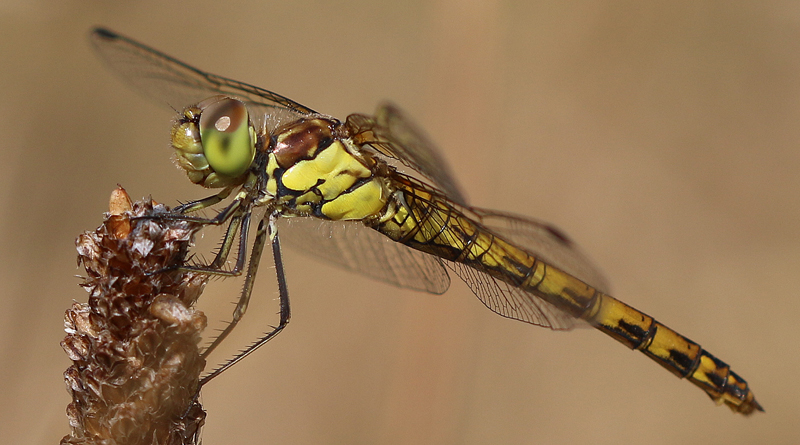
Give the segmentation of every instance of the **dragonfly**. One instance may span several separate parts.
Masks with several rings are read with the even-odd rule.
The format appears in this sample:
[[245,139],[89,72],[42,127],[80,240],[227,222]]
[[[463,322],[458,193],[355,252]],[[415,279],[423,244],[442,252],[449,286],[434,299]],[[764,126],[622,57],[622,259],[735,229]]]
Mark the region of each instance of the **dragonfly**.
[[[183,269],[222,276],[246,276],[231,322],[203,353],[208,355],[233,329],[246,312],[263,250],[270,243],[277,275],[280,321],[268,333],[200,381],[204,384],[266,343],[287,326],[291,313],[281,251],[281,239],[329,263],[404,288],[440,294],[450,287],[450,272],[461,278],[486,307],[504,317],[556,330],[568,330],[578,326],[592,326],[631,349],[638,350],[680,378],[688,379],[716,402],[744,415],[763,410],[745,380],[698,344],[642,312],[609,295],[605,277],[567,236],[552,225],[517,215],[469,206],[442,157],[426,136],[399,108],[391,104],[380,105],[374,115],[350,114],[344,121],[328,116],[268,90],[203,71],[111,30],[98,28],[91,32],[91,44],[112,69],[142,94],[180,111],[170,131],[176,161],[193,183],[219,191],[209,197],[180,205],[164,218],[185,219],[208,225],[227,226],[215,258],[209,264],[183,265]],[[197,212],[225,202],[212,218],[199,217]],[[252,220],[259,222],[252,243],[247,240]],[[229,258],[235,250],[235,265],[229,266]]]

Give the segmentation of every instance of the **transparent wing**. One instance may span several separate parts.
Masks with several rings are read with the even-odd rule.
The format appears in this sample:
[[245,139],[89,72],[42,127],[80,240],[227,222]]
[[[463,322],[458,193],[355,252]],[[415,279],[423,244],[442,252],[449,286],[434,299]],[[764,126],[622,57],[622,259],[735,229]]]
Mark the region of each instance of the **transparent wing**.
[[488,308],[503,316],[558,330],[570,329],[580,322],[546,302],[474,268],[456,262],[444,261],[432,255],[418,251],[390,239],[358,222],[346,221],[327,221],[314,218],[295,217],[279,219],[278,230],[282,242],[289,247],[316,259],[399,287],[441,294],[449,288],[450,280],[444,265],[460,277]]
[[436,257],[410,248],[394,241],[357,221],[329,221],[308,217],[288,217],[279,219],[278,230],[281,240],[289,247],[330,264],[382,281],[404,288],[424,291],[436,294],[444,293],[450,285],[450,279],[441,261]]
[[96,28],[91,32],[90,39],[95,49],[109,67],[142,94],[158,103],[165,104],[178,110],[217,94],[235,96],[243,100],[251,109],[252,115],[270,119],[273,126],[290,119],[295,119],[300,115],[316,114],[313,110],[276,93],[241,82],[204,72],[143,44],[104,28]]
[[486,209],[472,208],[471,210],[478,215],[480,221],[487,229],[531,253],[545,262],[570,274],[604,293],[610,293],[610,287],[604,275],[582,252],[573,241],[558,229],[546,223],[520,216]]
[[[556,228],[545,223],[514,215],[489,210],[472,208],[487,230],[527,251],[543,261],[572,275],[602,292],[608,293],[609,286],[602,272],[592,264],[569,238]],[[576,327],[589,327],[588,323],[571,316],[532,293],[527,292],[501,281],[484,271],[459,263],[448,261],[444,263],[470,287],[475,294],[488,308],[502,316],[557,330],[567,330]]]
[[502,316],[555,330],[568,330],[580,325],[588,326],[588,324],[571,316],[545,301],[531,294],[497,279],[483,271],[471,267],[464,264],[450,261],[444,261],[447,267],[462,279],[487,308]]
[[[563,270],[599,289],[608,289],[604,277],[566,236],[556,229],[546,224],[514,215],[462,206],[450,200],[434,188],[406,175],[395,173],[392,178],[399,189],[404,189],[404,204],[416,220],[417,236],[409,242],[423,243],[418,248],[440,256],[446,266],[464,281],[473,292],[488,308],[502,316],[557,330],[569,329],[577,325],[586,325],[538,296],[535,290],[529,292],[509,283],[518,283],[520,270],[503,268],[527,262],[520,250],[550,265]],[[467,252],[472,242],[479,239],[494,240],[482,246],[479,260]],[[498,238],[506,242],[495,242]]]
[[383,155],[395,159],[404,165],[413,169],[431,181],[452,200],[462,205],[466,205],[466,201],[451,173],[444,159],[420,129],[395,105],[387,103],[379,106],[374,116],[359,114],[352,114],[347,117],[345,124],[357,144],[367,144]]
[[[487,211],[479,211],[470,216],[471,209],[463,208],[441,196],[429,195],[431,200],[426,202],[425,196],[433,190],[426,190],[416,194],[413,206],[421,206],[414,214],[423,215],[426,221],[419,221],[420,230],[433,229],[437,235],[430,240],[441,246],[452,246],[454,249],[432,249],[441,252],[446,266],[462,279],[477,297],[491,310],[502,316],[557,330],[570,329],[582,323],[536,295],[523,290],[505,282],[501,278],[507,271],[497,268],[489,269],[482,264],[504,264],[506,258],[514,258],[516,254],[508,251],[501,243],[493,243],[490,249],[482,253],[482,263],[474,260],[463,264],[465,240],[471,239],[476,230],[487,232],[534,255],[534,246],[530,242],[524,243],[531,233],[536,233],[532,238],[539,238],[538,231],[518,229],[518,232],[526,235],[507,236],[512,230],[496,231],[480,222],[482,213],[488,219],[506,220],[506,215],[491,213]],[[508,271],[509,276],[515,276],[517,271]],[[564,245],[564,249],[570,249]]]

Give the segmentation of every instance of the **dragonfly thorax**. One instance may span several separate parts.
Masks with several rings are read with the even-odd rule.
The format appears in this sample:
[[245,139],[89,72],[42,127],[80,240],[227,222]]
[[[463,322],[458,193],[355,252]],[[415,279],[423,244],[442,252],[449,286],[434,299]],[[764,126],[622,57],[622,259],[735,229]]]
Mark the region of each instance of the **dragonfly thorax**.
[[361,151],[348,136],[339,121],[325,117],[302,118],[276,130],[272,138],[272,145],[267,167],[267,193],[275,197],[289,213],[314,216],[335,220],[362,220],[377,217],[386,206],[389,194],[386,179],[374,173],[380,161]]
[[324,118],[314,118],[312,119],[300,119],[276,131],[272,152],[278,165],[283,168],[289,168],[299,161],[311,159],[321,150],[333,143],[335,129],[340,126],[339,122]]

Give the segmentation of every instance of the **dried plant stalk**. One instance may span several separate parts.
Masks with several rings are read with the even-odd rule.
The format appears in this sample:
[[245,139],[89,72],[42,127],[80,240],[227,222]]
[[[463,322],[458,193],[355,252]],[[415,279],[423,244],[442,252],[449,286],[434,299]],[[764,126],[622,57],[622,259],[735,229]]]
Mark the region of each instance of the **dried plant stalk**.
[[61,345],[74,363],[64,374],[72,399],[67,411],[72,433],[61,440],[61,444],[182,444],[195,442],[206,415],[195,399],[199,384],[199,376],[205,364],[198,350],[200,335],[206,324],[206,316],[192,307],[206,283],[208,276],[175,270],[174,266],[181,264],[199,226],[185,221],[134,218],[160,215],[169,209],[150,200],[131,204],[128,194],[120,187],[112,193],[109,212],[98,230],[80,235],[76,242],[79,264],[83,264],[87,275],[81,284],[90,294],[88,303],[75,303],[65,314],[66,337]]

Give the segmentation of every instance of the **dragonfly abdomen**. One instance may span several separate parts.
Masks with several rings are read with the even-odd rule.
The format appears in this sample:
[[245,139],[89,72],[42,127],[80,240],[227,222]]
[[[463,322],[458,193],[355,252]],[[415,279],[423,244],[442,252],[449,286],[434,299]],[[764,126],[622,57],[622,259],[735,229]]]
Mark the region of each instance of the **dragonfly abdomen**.
[[[540,299],[575,318],[584,320],[629,348],[639,350],[680,378],[686,378],[704,391],[718,403],[725,403],[735,412],[750,414],[756,410],[763,411],[745,381],[731,370],[729,366],[706,351],[698,344],[669,328],[648,315],[600,291],[569,274],[543,261],[532,254],[474,221],[448,201],[418,185],[407,181],[400,181],[398,189],[402,196],[402,203],[391,217],[376,228],[397,241],[447,260],[467,265],[523,291],[527,294],[521,306],[541,306],[535,300]],[[504,307],[503,303],[513,305],[517,302],[487,302],[484,295],[473,289],[489,308],[505,316],[523,321],[550,326],[556,325],[533,320],[527,307]]]
[[587,321],[593,326],[628,347],[640,351],[680,378],[686,378],[707,393],[715,402],[727,404],[733,411],[745,414],[763,410],[754,397],[745,380],[730,370],[729,366],[706,351],[698,344],[664,325],[648,315],[608,295],[598,291],[574,277],[537,259],[523,287],[526,291],[542,298],[573,316]]
[[704,391],[718,404],[726,403],[733,411],[745,414],[763,410],[754,397],[745,380],[730,370],[730,366],[715,357],[695,342],[673,330],[649,316],[608,295],[599,292],[590,309],[581,317],[603,332],[632,349],[637,349],[680,378],[686,378]]

